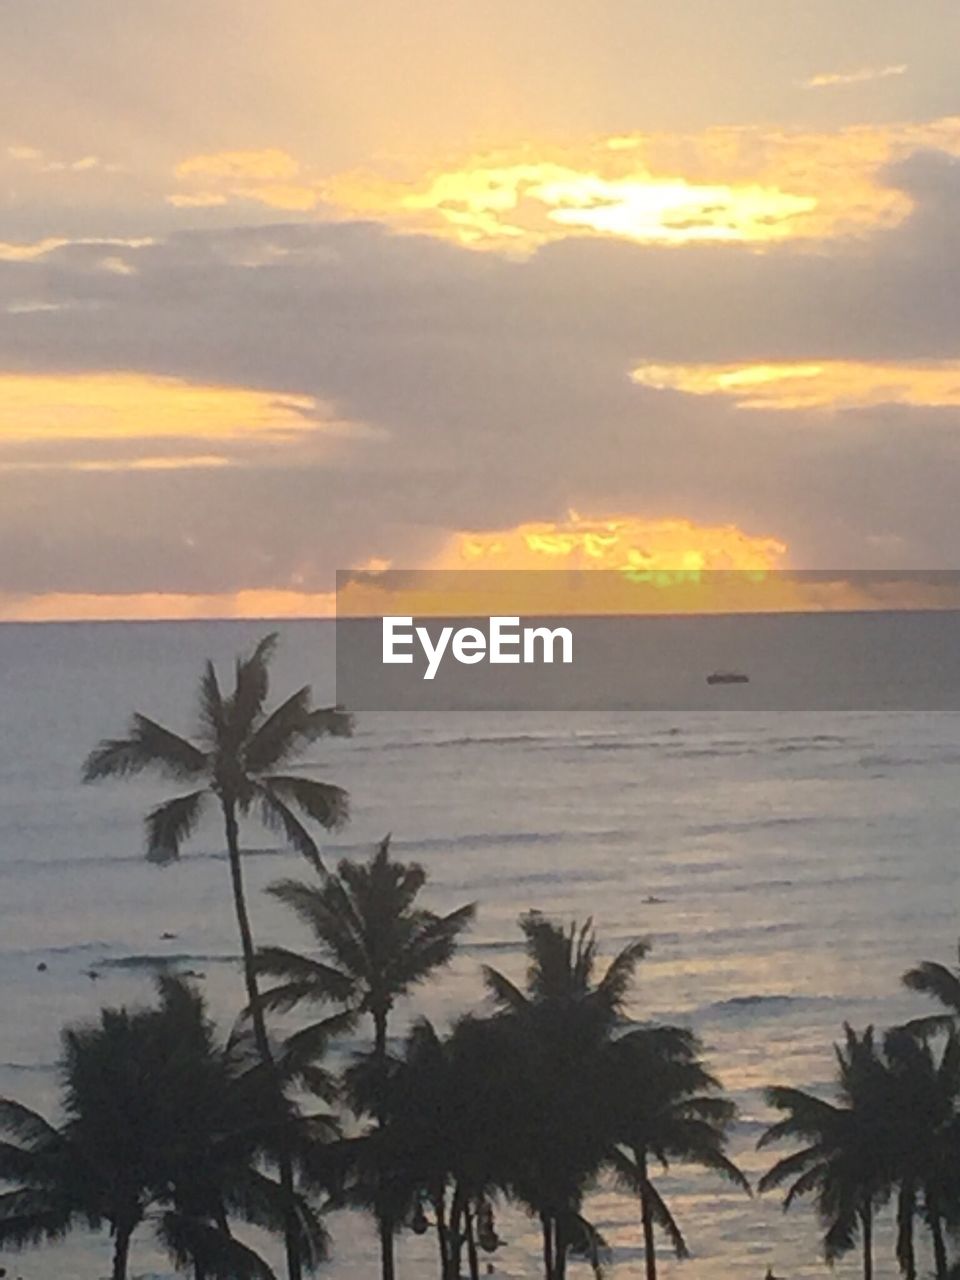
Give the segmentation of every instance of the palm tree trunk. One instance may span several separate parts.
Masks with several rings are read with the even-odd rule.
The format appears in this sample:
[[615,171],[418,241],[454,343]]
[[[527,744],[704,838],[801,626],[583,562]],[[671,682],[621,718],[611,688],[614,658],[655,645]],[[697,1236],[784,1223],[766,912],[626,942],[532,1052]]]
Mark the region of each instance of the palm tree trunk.
[[646,1273],[647,1280],[657,1280],[657,1264],[653,1217],[647,1181],[648,1176],[646,1154],[641,1152],[635,1152],[635,1161],[642,1180],[640,1194],[642,1226],[644,1245]]
[[459,1183],[455,1188],[451,1206],[448,1239],[447,1262],[448,1271],[444,1273],[444,1280],[459,1280],[463,1241],[463,1217],[466,1198]]
[[[275,1064],[269,1043],[255,968],[255,950],[245,895],[235,804],[232,799],[222,798],[222,804],[235,910],[241,941],[245,985],[258,1051],[263,1064],[275,1072]],[[298,1246],[299,1224],[295,1200],[292,1165],[285,1132],[279,1135],[279,1169],[281,1186],[285,1204],[285,1249],[288,1280],[302,1280],[302,1269]],[[278,1076],[275,1082],[279,1094],[281,1086]]]
[[[381,1272],[382,1280],[395,1280],[394,1237],[392,1217],[383,1196],[384,1170],[380,1169],[378,1175],[377,1222],[381,1256]],[[385,1067],[387,1052],[387,1012],[377,1008],[373,1013],[375,1032],[374,1056],[381,1073]],[[383,1106],[378,1098],[377,1111],[377,1121],[380,1128],[384,1126]]]
[[946,1280],[948,1272],[948,1261],[941,1216],[934,1202],[929,1208],[929,1223],[932,1239],[935,1263],[935,1274],[936,1280]]
[[860,1211],[862,1230],[863,1272],[863,1280],[873,1280],[873,1221],[872,1204],[867,1203]]
[[480,1280],[479,1261],[474,1228],[475,1214],[468,1208],[466,1212],[466,1238],[470,1276],[470,1280]]
[[544,1280],[556,1280],[555,1273],[555,1261],[553,1227],[553,1223],[549,1214],[541,1212],[541,1219],[543,1243]]
[[446,1219],[445,1193],[442,1189],[438,1194],[434,1194],[431,1201],[435,1217],[435,1226],[440,1259],[440,1274],[441,1280],[448,1280],[449,1270],[449,1248],[448,1231]]
[[568,1250],[567,1241],[563,1234],[559,1219],[556,1219],[554,1225],[555,1233],[554,1258],[555,1280],[565,1280],[567,1269],[567,1262]]
[[116,1230],[112,1267],[112,1280],[126,1280],[129,1254],[129,1249],[133,1228],[129,1226],[118,1226]]
[[912,1180],[906,1178],[901,1182],[897,1206],[897,1237],[896,1254],[903,1280],[916,1280],[916,1268],[914,1240],[915,1190]]

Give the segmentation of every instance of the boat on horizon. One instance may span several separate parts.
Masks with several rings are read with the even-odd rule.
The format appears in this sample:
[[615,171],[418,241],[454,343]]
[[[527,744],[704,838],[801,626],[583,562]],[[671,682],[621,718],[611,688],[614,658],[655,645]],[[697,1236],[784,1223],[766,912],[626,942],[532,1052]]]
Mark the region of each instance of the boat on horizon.
[[749,676],[745,673],[734,671],[715,671],[706,677],[706,681],[709,685],[726,684],[742,684],[749,683]]

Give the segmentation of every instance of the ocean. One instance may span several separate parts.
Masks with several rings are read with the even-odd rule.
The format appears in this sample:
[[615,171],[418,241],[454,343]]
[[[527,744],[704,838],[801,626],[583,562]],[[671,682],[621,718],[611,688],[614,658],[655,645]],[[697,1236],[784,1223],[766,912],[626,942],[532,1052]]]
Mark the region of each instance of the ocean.
[[[481,963],[523,975],[517,917],[528,908],[596,923],[605,955],[640,935],[653,943],[638,980],[633,1016],[686,1023],[702,1035],[710,1064],[741,1108],[732,1151],[752,1177],[774,1158],[752,1150],[766,1118],[761,1089],[772,1082],[822,1088],[833,1076],[832,1048],[843,1023],[887,1025],[928,1010],[924,1000],[901,989],[900,974],[920,959],[956,960],[960,716],[952,712],[718,710],[363,713],[352,739],[320,741],[310,754],[310,773],[348,787],[354,815],[348,828],[324,844],[327,859],[362,857],[389,830],[396,855],[421,862],[429,871],[428,904],[442,911],[475,899],[479,918],[452,966],[398,1014],[397,1032],[412,1012],[443,1021],[482,1004]],[[161,780],[81,785],[80,763],[99,738],[120,733],[134,708],[189,732],[195,688],[205,657],[227,665],[269,628],[257,622],[0,625],[0,1092],[54,1115],[59,1027],[94,1016],[100,1005],[147,1000],[157,958],[196,972],[224,1029],[244,1002],[226,865],[216,825],[201,829],[178,865],[159,870],[142,860],[142,813],[172,791]],[[678,1167],[660,1180],[695,1256],[681,1265],[662,1255],[662,1275],[704,1280],[761,1280],[768,1267],[787,1279],[825,1275],[814,1214],[804,1205],[783,1216],[776,1196],[750,1199],[707,1175]],[[251,907],[258,942],[306,945],[301,928],[261,890],[272,880],[307,869],[253,824],[244,831]],[[332,624],[280,623],[281,646],[272,672],[277,697],[309,681],[320,704],[335,699]],[[109,1242],[79,1234],[61,1245],[2,1257],[11,1278],[85,1280],[109,1273]],[[637,1205],[603,1188],[587,1211],[615,1249],[614,1280],[643,1274]],[[334,1215],[330,1280],[368,1280],[377,1274],[375,1240],[365,1220]],[[494,1258],[497,1276],[536,1276],[536,1224],[513,1212],[499,1226],[510,1243]],[[434,1274],[433,1241],[404,1235],[398,1248],[403,1280]],[[132,1275],[167,1278],[169,1266],[144,1231],[134,1240]],[[885,1219],[877,1241],[878,1275],[893,1275],[891,1226]],[[859,1274],[855,1253],[834,1269],[839,1276]]]

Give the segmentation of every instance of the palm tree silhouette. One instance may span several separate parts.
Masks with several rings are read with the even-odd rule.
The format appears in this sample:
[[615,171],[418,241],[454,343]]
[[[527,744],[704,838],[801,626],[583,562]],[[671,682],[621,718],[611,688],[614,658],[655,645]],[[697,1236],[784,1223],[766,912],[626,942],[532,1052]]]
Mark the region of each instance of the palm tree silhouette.
[[[157,1057],[163,1060],[163,1106],[159,1126],[165,1181],[157,1192],[168,1208],[160,1223],[160,1237],[179,1266],[188,1256],[197,1280],[270,1274],[262,1260],[232,1238],[228,1221],[234,1216],[270,1232],[286,1231],[287,1198],[283,1187],[262,1172],[263,1156],[276,1162],[283,1147],[301,1160],[314,1156],[315,1146],[337,1140],[340,1130],[327,1112],[306,1115],[275,1085],[278,1072],[283,1083],[299,1076],[296,1055],[284,1053],[274,1065],[263,1064],[244,1019],[221,1046],[207,1017],[204,1001],[181,977],[160,976],[161,1007],[157,1014]],[[304,1195],[295,1195],[300,1262],[311,1272],[328,1256],[328,1237],[323,1222]]]
[[[405,864],[390,858],[388,835],[366,863],[341,860],[335,874],[324,876],[317,884],[287,879],[270,886],[268,892],[291,909],[312,932],[319,959],[276,946],[261,949],[257,958],[257,971],[280,981],[263,996],[265,1007],[285,1012],[300,1003],[341,1004],[355,1016],[368,1015],[373,1023],[374,1116],[381,1129],[386,1122],[383,1100],[388,1064],[388,1021],[395,1002],[451,961],[459,936],[476,915],[474,903],[442,916],[416,905],[427,875],[419,864]],[[381,1166],[375,1207],[380,1241],[383,1280],[393,1280],[395,1272],[393,1240],[396,1223],[388,1172]],[[317,1024],[321,1040],[326,1040],[326,1023]]]
[[886,1066],[879,1054],[871,1027],[860,1036],[846,1024],[844,1047],[836,1046],[838,1103],[833,1103],[795,1088],[775,1087],[766,1090],[767,1103],[786,1116],[766,1130],[757,1144],[761,1148],[786,1138],[809,1144],[776,1163],[759,1181],[760,1192],[789,1183],[783,1207],[788,1210],[800,1197],[813,1193],[824,1232],[824,1256],[830,1264],[853,1247],[859,1234],[862,1248],[864,1280],[873,1280],[873,1228],[875,1212],[889,1197],[893,1178],[890,1140],[889,1089]]
[[678,1259],[690,1256],[684,1237],[670,1210],[653,1183],[650,1166],[654,1159],[667,1171],[672,1160],[693,1163],[714,1170],[750,1194],[749,1181],[725,1153],[727,1131],[737,1112],[732,1102],[718,1095],[720,1085],[700,1061],[700,1045],[691,1031],[675,1027],[643,1027],[620,1038],[611,1045],[610,1091],[616,1101],[615,1144],[609,1160],[620,1182],[640,1198],[647,1279],[657,1280],[654,1226],[659,1226],[668,1236]]
[[[306,1118],[274,1088],[273,1076],[252,1051],[247,1032],[220,1045],[207,1018],[203,1000],[180,977],[161,977],[158,1008],[102,1010],[98,1022],[64,1030],[62,1062],[64,1123],[57,1127],[13,1101],[0,1100],[0,1126],[11,1139],[0,1144],[0,1176],[17,1187],[0,1198],[0,1243],[14,1246],[61,1238],[76,1225],[109,1226],[114,1242],[112,1280],[126,1278],[131,1237],[148,1216],[177,1265],[191,1265],[196,1280],[260,1280],[273,1274],[261,1257],[233,1237],[229,1221],[234,1216],[269,1230],[284,1230],[287,1201],[282,1187],[260,1170],[261,1156],[275,1152],[280,1131],[312,1139],[318,1135],[317,1118]],[[297,1197],[299,1255],[312,1267],[325,1256],[327,1240],[322,1222],[302,1197]]]
[[564,1280],[569,1247],[576,1241],[572,1228],[581,1221],[580,1207],[588,1183],[604,1163],[609,1150],[609,1100],[603,1088],[605,1052],[620,1021],[637,965],[649,949],[645,942],[634,941],[621,950],[597,981],[597,944],[591,921],[567,929],[533,910],[521,918],[528,962],[525,990],[494,968],[484,967],[485,981],[498,1009],[507,1037],[500,1057],[509,1063],[511,1080],[506,1090],[500,1089],[501,1124],[508,1140],[502,1153],[502,1176],[509,1192],[540,1217],[545,1280]]
[[430,1228],[426,1210],[432,1210],[443,1280],[460,1280],[464,1248],[471,1280],[480,1275],[479,1251],[494,1252],[500,1245],[494,1217],[494,1201],[501,1187],[501,1155],[505,1134],[501,1101],[510,1086],[509,1073],[502,1072],[504,1041],[491,1021],[467,1015],[443,1038],[426,1018],[418,1020],[407,1034],[401,1058],[390,1057],[384,1093],[368,1060],[361,1060],[346,1075],[352,1109],[361,1114],[372,1114],[380,1102],[385,1122],[380,1134],[383,1159],[388,1162],[397,1187],[397,1208],[420,1235]]
[[[258,1049],[265,1064],[273,1062],[256,975],[254,945],[244,887],[238,821],[255,808],[266,825],[282,834],[316,869],[322,868],[319,850],[297,811],[328,829],[340,826],[348,816],[347,795],[340,787],[301,776],[275,772],[322,734],[349,734],[351,719],[337,709],[313,709],[310,687],[301,688],[268,715],[264,709],[269,689],[268,665],[277,643],[276,633],[263,638],[249,657],[237,660],[234,692],[224,697],[213,665],[208,661],[199,688],[199,742],[191,742],[143,715],[135,713],[127,738],[103,740],[84,762],[83,778],[89,782],[109,777],[125,777],[148,770],[194,785],[195,789],[155,807],[146,817],[147,858],[162,865],[178,858],[182,842],[192,834],[211,798],[218,804],[223,816],[235,912],[241,941],[244,978]],[[286,1238],[287,1268],[290,1280],[300,1280],[302,1270],[297,1250],[298,1233],[290,1159],[280,1150],[280,1173],[289,1202]]]
[[57,1243],[81,1225],[97,1231],[106,1223],[115,1239],[112,1272],[113,1280],[125,1280],[130,1237],[140,1220],[139,1203],[140,1187],[134,1175],[113,1197],[98,1175],[97,1164],[74,1137],[69,1126],[57,1128],[35,1112],[7,1098],[0,1099],[0,1132],[8,1137],[0,1143],[0,1178],[16,1188],[0,1195],[0,1243],[4,1248],[19,1249],[44,1242]]
[[956,1169],[956,1153],[960,1144],[960,1122],[957,1111],[960,1100],[960,1038],[951,1029],[937,1055],[929,1041],[908,1028],[893,1028],[883,1039],[891,1092],[887,1105],[891,1137],[893,1175],[898,1187],[898,1222],[897,1257],[906,1280],[914,1280],[917,1274],[913,1243],[913,1219],[920,1214],[930,1232],[937,1280],[943,1280],[949,1272],[944,1227],[946,1217],[956,1218],[960,1177]]

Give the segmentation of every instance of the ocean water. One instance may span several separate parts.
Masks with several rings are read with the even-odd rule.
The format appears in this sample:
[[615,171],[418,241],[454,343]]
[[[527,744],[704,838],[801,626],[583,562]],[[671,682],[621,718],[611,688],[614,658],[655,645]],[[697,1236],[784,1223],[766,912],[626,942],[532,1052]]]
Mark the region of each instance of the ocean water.
[[[567,918],[594,917],[606,955],[638,935],[653,942],[637,983],[634,1016],[682,1021],[701,1033],[711,1065],[742,1108],[733,1151],[750,1175],[760,1174],[772,1157],[752,1150],[766,1118],[760,1090],[769,1082],[818,1087],[832,1077],[831,1045],[844,1021],[885,1025],[926,1010],[927,1003],[899,988],[900,973],[921,958],[955,959],[958,922],[960,714],[953,712],[364,713],[354,738],[316,744],[309,771],[350,788],[352,824],[325,847],[329,858],[362,856],[388,830],[397,854],[423,863],[429,872],[428,901],[440,911],[476,899],[479,919],[453,966],[417,996],[413,1010],[441,1021],[483,1002],[479,968],[485,961],[522,976],[517,916],[531,906]],[[160,870],[142,860],[141,814],[170,791],[147,779],[85,787],[78,781],[82,758],[100,737],[119,733],[134,707],[188,732],[199,667],[207,656],[225,664],[264,632],[264,623],[179,624],[0,626],[0,1092],[54,1113],[59,1027],[94,1015],[101,1004],[147,1000],[157,956],[198,972],[216,1016],[227,1026],[243,1002],[226,866],[216,824],[201,830],[178,865]],[[759,1280],[769,1266],[787,1278],[824,1276],[814,1215],[803,1206],[784,1216],[775,1197],[751,1200],[707,1175],[678,1168],[661,1180],[695,1256],[681,1265],[662,1255],[664,1277]],[[248,885],[258,941],[306,944],[298,924],[260,891],[272,880],[301,871],[299,861],[254,825],[246,831]],[[273,682],[278,696],[309,680],[320,702],[334,700],[331,624],[283,623]],[[29,1280],[77,1280],[109,1274],[109,1243],[78,1235],[59,1247],[2,1257],[11,1275]],[[614,1280],[642,1275],[637,1208],[630,1200],[601,1188],[587,1210],[615,1249]],[[331,1280],[367,1280],[376,1274],[375,1242],[364,1220],[335,1215]],[[508,1214],[500,1227],[510,1244],[496,1256],[497,1276],[536,1276],[537,1230],[522,1214]],[[400,1275],[408,1280],[434,1274],[432,1240],[405,1236],[399,1245]],[[171,1272],[145,1230],[135,1239],[132,1274],[165,1278]],[[891,1227],[885,1223],[877,1242],[880,1275],[893,1275]],[[834,1274],[858,1274],[853,1255]]]

